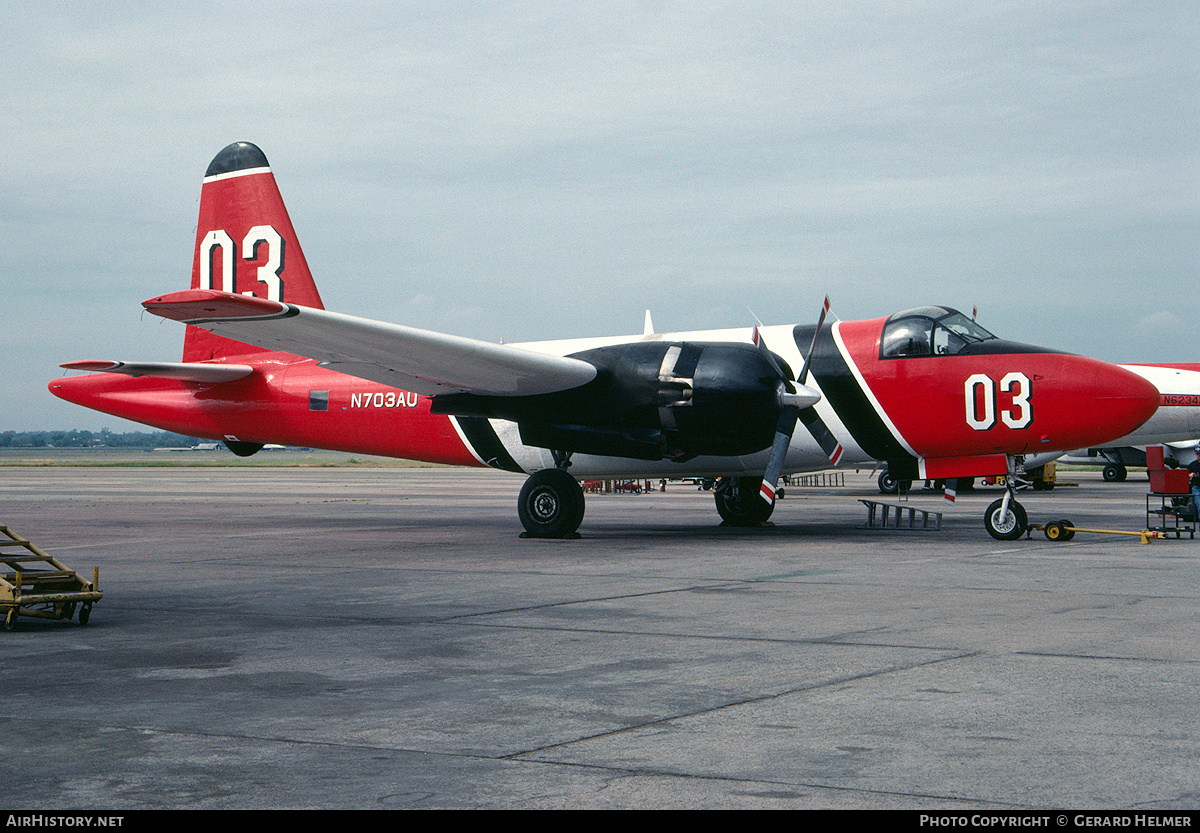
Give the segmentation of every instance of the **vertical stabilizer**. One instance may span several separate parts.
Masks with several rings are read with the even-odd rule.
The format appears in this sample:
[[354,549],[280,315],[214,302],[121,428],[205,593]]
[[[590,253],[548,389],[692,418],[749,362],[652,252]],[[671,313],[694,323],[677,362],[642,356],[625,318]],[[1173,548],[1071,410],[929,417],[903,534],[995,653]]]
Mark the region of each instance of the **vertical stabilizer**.
[[[308,307],[324,308],[265,155],[254,144],[239,142],[225,147],[212,161],[203,180],[191,283],[191,289],[210,289],[271,299]],[[188,325],[185,336],[183,361],[198,361],[263,351]]]

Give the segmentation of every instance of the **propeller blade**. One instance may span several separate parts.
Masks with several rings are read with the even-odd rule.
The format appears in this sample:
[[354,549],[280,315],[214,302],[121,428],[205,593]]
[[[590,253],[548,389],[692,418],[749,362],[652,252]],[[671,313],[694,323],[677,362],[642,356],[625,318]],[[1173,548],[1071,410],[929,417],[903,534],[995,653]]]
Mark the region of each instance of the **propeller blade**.
[[760,495],[767,503],[773,503],[775,499],[777,483],[781,472],[783,463],[798,419],[799,408],[788,405],[782,408],[779,417],[775,436],[767,466],[760,489]]
[[776,375],[782,382],[789,394],[795,390],[791,380],[783,371],[776,360],[774,354],[767,348],[757,325],[753,328],[752,337],[752,342],[759,350],[769,363]]
[[830,309],[830,301],[826,295],[823,305],[810,347],[807,354],[800,374],[796,380],[802,385],[805,384],[811,361],[812,356],[816,346],[817,340],[825,319]]
[[816,404],[821,398],[820,392],[805,384],[818,336],[831,306],[826,295],[812,340],[796,385],[785,378],[759,336],[757,326],[754,332],[754,341],[771,360],[785,386],[780,392],[779,399],[781,407],[774,439],[760,490],[760,497],[769,503],[774,503],[779,477],[801,410]]

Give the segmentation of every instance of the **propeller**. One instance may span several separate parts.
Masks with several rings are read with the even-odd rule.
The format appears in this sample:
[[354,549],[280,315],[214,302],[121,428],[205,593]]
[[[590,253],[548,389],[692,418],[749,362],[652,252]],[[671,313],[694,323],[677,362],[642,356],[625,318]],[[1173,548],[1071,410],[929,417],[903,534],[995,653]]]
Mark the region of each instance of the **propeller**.
[[770,352],[763,343],[756,326],[753,340],[766,355],[779,374],[779,398],[780,410],[774,439],[760,490],[760,496],[768,503],[774,503],[777,484],[800,412],[804,408],[810,407],[822,399],[819,391],[805,384],[819,333],[830,308],[830,302],[826,296],[811,343],[799,376],[796,386],[782,373]]

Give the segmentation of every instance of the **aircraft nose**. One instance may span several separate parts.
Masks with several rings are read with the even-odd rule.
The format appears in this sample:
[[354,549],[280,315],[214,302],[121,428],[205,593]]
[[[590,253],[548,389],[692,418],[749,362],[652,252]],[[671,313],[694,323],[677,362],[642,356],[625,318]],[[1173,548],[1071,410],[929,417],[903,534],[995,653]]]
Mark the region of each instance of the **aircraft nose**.
[[1089,441],[1076,447],[1094,446],[1109,442],[1131,433],[1154,415],[1160,403],[1160,392],[1151,382],[1133,372],[1115,365],[1097,362],[1098,367],[1093,371],[1091,383],[1083,385],[1084,395],[1080,397],[1079,408],[1090,410],[1094,416],[1092,420],[1093,436]]

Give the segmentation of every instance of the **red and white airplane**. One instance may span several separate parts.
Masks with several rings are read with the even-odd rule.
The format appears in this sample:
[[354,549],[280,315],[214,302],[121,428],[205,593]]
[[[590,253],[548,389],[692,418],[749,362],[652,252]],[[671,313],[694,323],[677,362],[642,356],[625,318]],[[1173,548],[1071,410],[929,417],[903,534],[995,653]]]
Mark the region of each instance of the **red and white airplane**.
[[[63,368],[101,372],[52,380],[50,392],[71,402],[170,431],[224,442],[235,454],[251,454],[269,442],[471,466],[488,466],[529,475],[519,497],[518,514],[530,537],[573,537],[584,516],[584,498],[577,478],[719,477],[715,503],[722,518],[735,525],[761,525],[773,511],[775,485],[780,475],[886,461],[893,476],[936,479],[1010,473],[1022,456],[1098,446],[1131,433],[1156,412],[1160,392],[1140,375],[1102,361],[1000,340],[954,309],[929,306],[871,320],[779,326],[500,345],[325,311],[267,161],[257,146],[236,142],[214,157],[203,182],[190,289],[152,298],[143,304],[151,313],[186,323],[182,362],[75,361]],[[998,538],[1018,538],[1028,521],[1010,491],[987,510],[984,525]]]

